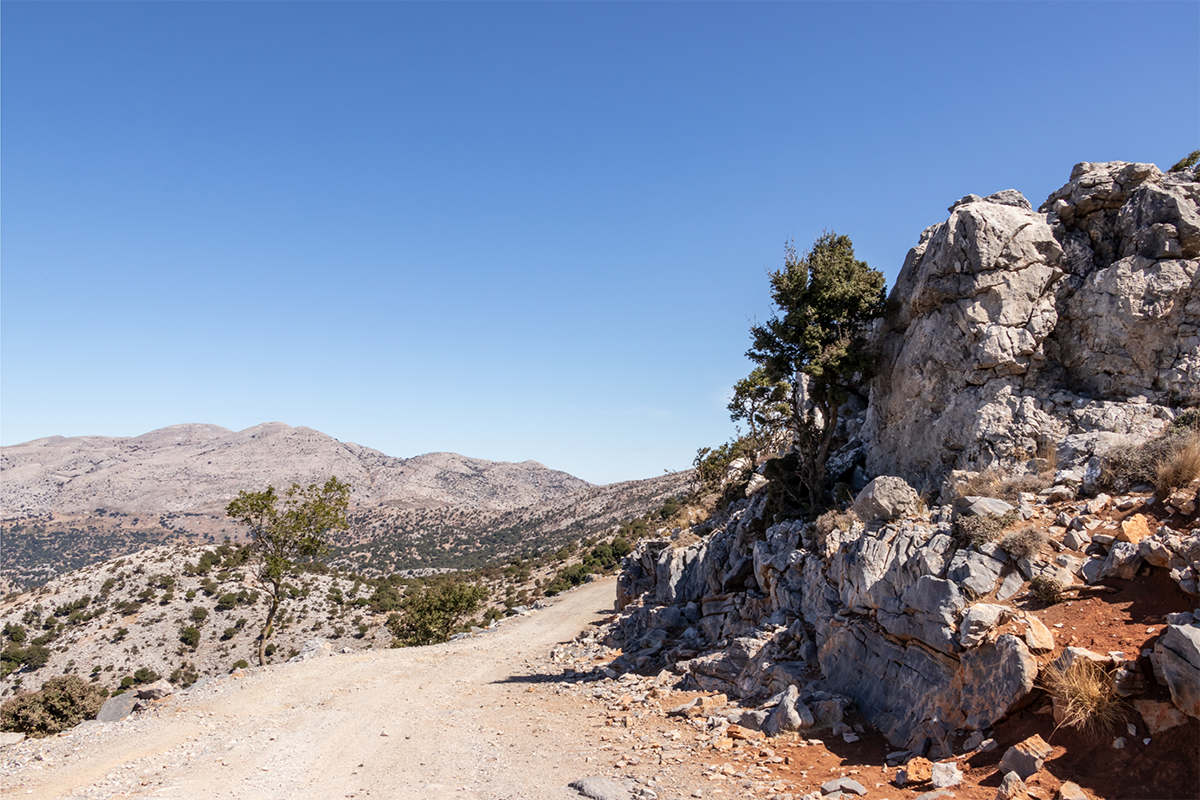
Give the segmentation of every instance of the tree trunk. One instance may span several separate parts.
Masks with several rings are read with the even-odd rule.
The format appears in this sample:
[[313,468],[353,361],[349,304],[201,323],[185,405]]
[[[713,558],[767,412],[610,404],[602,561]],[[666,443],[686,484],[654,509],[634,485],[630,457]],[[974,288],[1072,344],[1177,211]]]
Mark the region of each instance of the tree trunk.
[[260,638],[258,658],[259,657],[259,666],[265,666],[265,651],[267,641],[272,632],[272,625],[280,604],[279,594],[280,588],[277,586],[271,594],[271,604]]

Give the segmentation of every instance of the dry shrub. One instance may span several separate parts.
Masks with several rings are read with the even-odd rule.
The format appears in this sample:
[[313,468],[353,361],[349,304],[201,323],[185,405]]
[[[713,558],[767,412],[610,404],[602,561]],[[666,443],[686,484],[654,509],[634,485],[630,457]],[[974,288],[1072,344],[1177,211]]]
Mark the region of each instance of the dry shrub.
[[823,552],[829,534],[836,530],[849,532],[853,523],[857,521],[857,517],[852,510],[842,511],[831,509],[818,517],[815,524],[816,539],[819,550]]
[[1156,470],[1154,484],[1158,493],[1162,497],[1169,495],[1172,490],[1184,487],[1200,476],[1200,432],[1194,432],[1182,437],[1174,437],[1179,440],[1166,460],[1159,464]]
[[1053,471],[1034,474],[1011,475],[991,466],[985,470],[970,476],[956,487],[960,497],[971,496],[980,496],[1001,499],[1011,503],[1016,503],[1021,493],[1037,493],[1053,484]]
[[1041,575],[1033,577],[1030,581],[1030,590],[1036,599],[1046,605],[1054,605],[1063,601],[1063,586],[1058,580]]
[[[1192,479],[1200,476],[1200,431],[1197,427],[1200,415],[1188,411],[1178,417],[1163,435],[1137,445],[1125,445],[1114,448],[1105,455],[1099,480],[1101,488],[1124,494],[1137,484],[1152,484],[1163,494],[1163,486],[1170,484],[1184,485]],[[1182,483],[1177,483],[1191,470],[1196,470],[1192,477]]]
[[1039,553],[1048,541],[1048,536],[1043,530],[1027,525],[1019,530],[1008,533],[1000,540],[1000,547],[1017,559],[1029,558]]
[[1041,679],[1045,688],[1057,701],[1057,706],[1063,717],[1058,727],[1067,726],[1088,735],[1098,737],[1108,733],[1127,717],[1127,711],[1116,692],[1113,677],[1101,664],[1087,658],[1080,657],[1073,660],[1069,666],[1063,668],[1056,662],[1049,665],[1042,671]]
[[23,732],[32,737],[46,737],[68,729],[85,719],[95,718],[104,702],[100,689],[74,675],[54,677],[45,682],[40,691],[20,693],[0,705],[0,726],[3,730]]
[[959,539],[972,546],[976,547],[996,540],[1003,531],[1016,520],[1017,516],[1014,510],[1000,517],[987,515],[969,516],[961,516],[955,520],[953,530]]

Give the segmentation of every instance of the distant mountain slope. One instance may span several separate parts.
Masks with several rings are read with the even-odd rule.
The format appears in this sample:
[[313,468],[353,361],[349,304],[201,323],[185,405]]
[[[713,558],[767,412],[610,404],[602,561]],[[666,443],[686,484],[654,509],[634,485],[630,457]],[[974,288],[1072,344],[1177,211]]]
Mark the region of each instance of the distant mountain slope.
[[659,508],[667,497],[686,493],[690,472],[599,487],[533,461],[518,463],[493,462],[444,452],[399,459],[354,443],[343,443],[313,429],[269,422],[237,433],[215,425],[191,424],[171,426],[135,437],[49,437],[0,449],[0,593],[35,585],[96,562],[163,545],[214,543],[244,535],[224,514],[224,507],[239,491],[320,482],[334,474],[352,486],[351,531],[340,537],[332,557],[343,567],[378,574],[413,568],[467,568],[601,534],[617,523]]
[[533,461],[518,463],[494,462],[447,453],[433,453],[407,459],[392,457],[355,443],[343,443],[316,430],[273,422],[234,432],[216,425],[190,424],[170,426],[135,437],[49,437],[0,449],[0,503],[5,518],[52,513],[88,513],[100,509],[144,514],[177,513],[220,513],[237,491],[320,482],[334,474],[352,484],[352,501],[362,507],[391,504],[409,507],[461,505],[501,512],[555,499],[591,488],[592,484]]

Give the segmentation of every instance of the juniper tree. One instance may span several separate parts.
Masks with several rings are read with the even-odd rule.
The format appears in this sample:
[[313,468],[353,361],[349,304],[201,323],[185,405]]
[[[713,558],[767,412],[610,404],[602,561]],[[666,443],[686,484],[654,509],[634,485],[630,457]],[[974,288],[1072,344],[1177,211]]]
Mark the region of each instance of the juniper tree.
[[825,465],[838,421],[839,408],[871,377],[873,363],[868,351],[865,333],[870,321],[883,315],[886,300],[884,275],[855,258],[850,238],[826,231],[806,254],[799,256],[793,244],[786,245],[784,269],[770,274],[772,297],[776,310],[771,320],[751,328],[753,345],[746,355],[762,367],[770,380],[790,382],[791,425],[799,455],[798,479],[807,493],[810,513],[819,509],[825,490]]

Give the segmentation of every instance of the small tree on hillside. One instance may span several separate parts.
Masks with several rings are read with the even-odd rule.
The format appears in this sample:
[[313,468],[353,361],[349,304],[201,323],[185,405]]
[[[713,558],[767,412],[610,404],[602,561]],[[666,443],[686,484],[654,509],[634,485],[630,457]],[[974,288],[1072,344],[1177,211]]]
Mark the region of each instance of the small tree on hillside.
[[784,269],[770,274],[772,297],[777,310],[771,320],[751,328],[754,344],[746,356],[763,367],[769,380],[789,381],[792,389],[790,401],[791,423],[799,454],[798,477],[808,496],[809,511],[814,512],[820,507],[825,487],[825,465],[838,421],[838,410],[849,398],[851,392],[862,387],[872,374],[872,361],[867,351],[865,334],[868,323],[883,314],[886,300],[884,275],[855,258],[850,238],[826,231],[809,252],[800,257],[792,244],[787,245]]
[[285,579],[296,570],[296,561],[310,561],[324,556],[329,550],[329,534],[347,529],[346,517],[350,488],[348,484],[331,477],[324,485],[312,484],[304,488],[295,483],[279,497],[272,486],[261,492],[241,492],[226,508],[227,515],[248,528],[251,535],[249,559],[252,565],[252,575],[267,596],[268,608],[259,641],[259,664],[265,665],[267,641],[273,633],[273,624],[285,594]]

